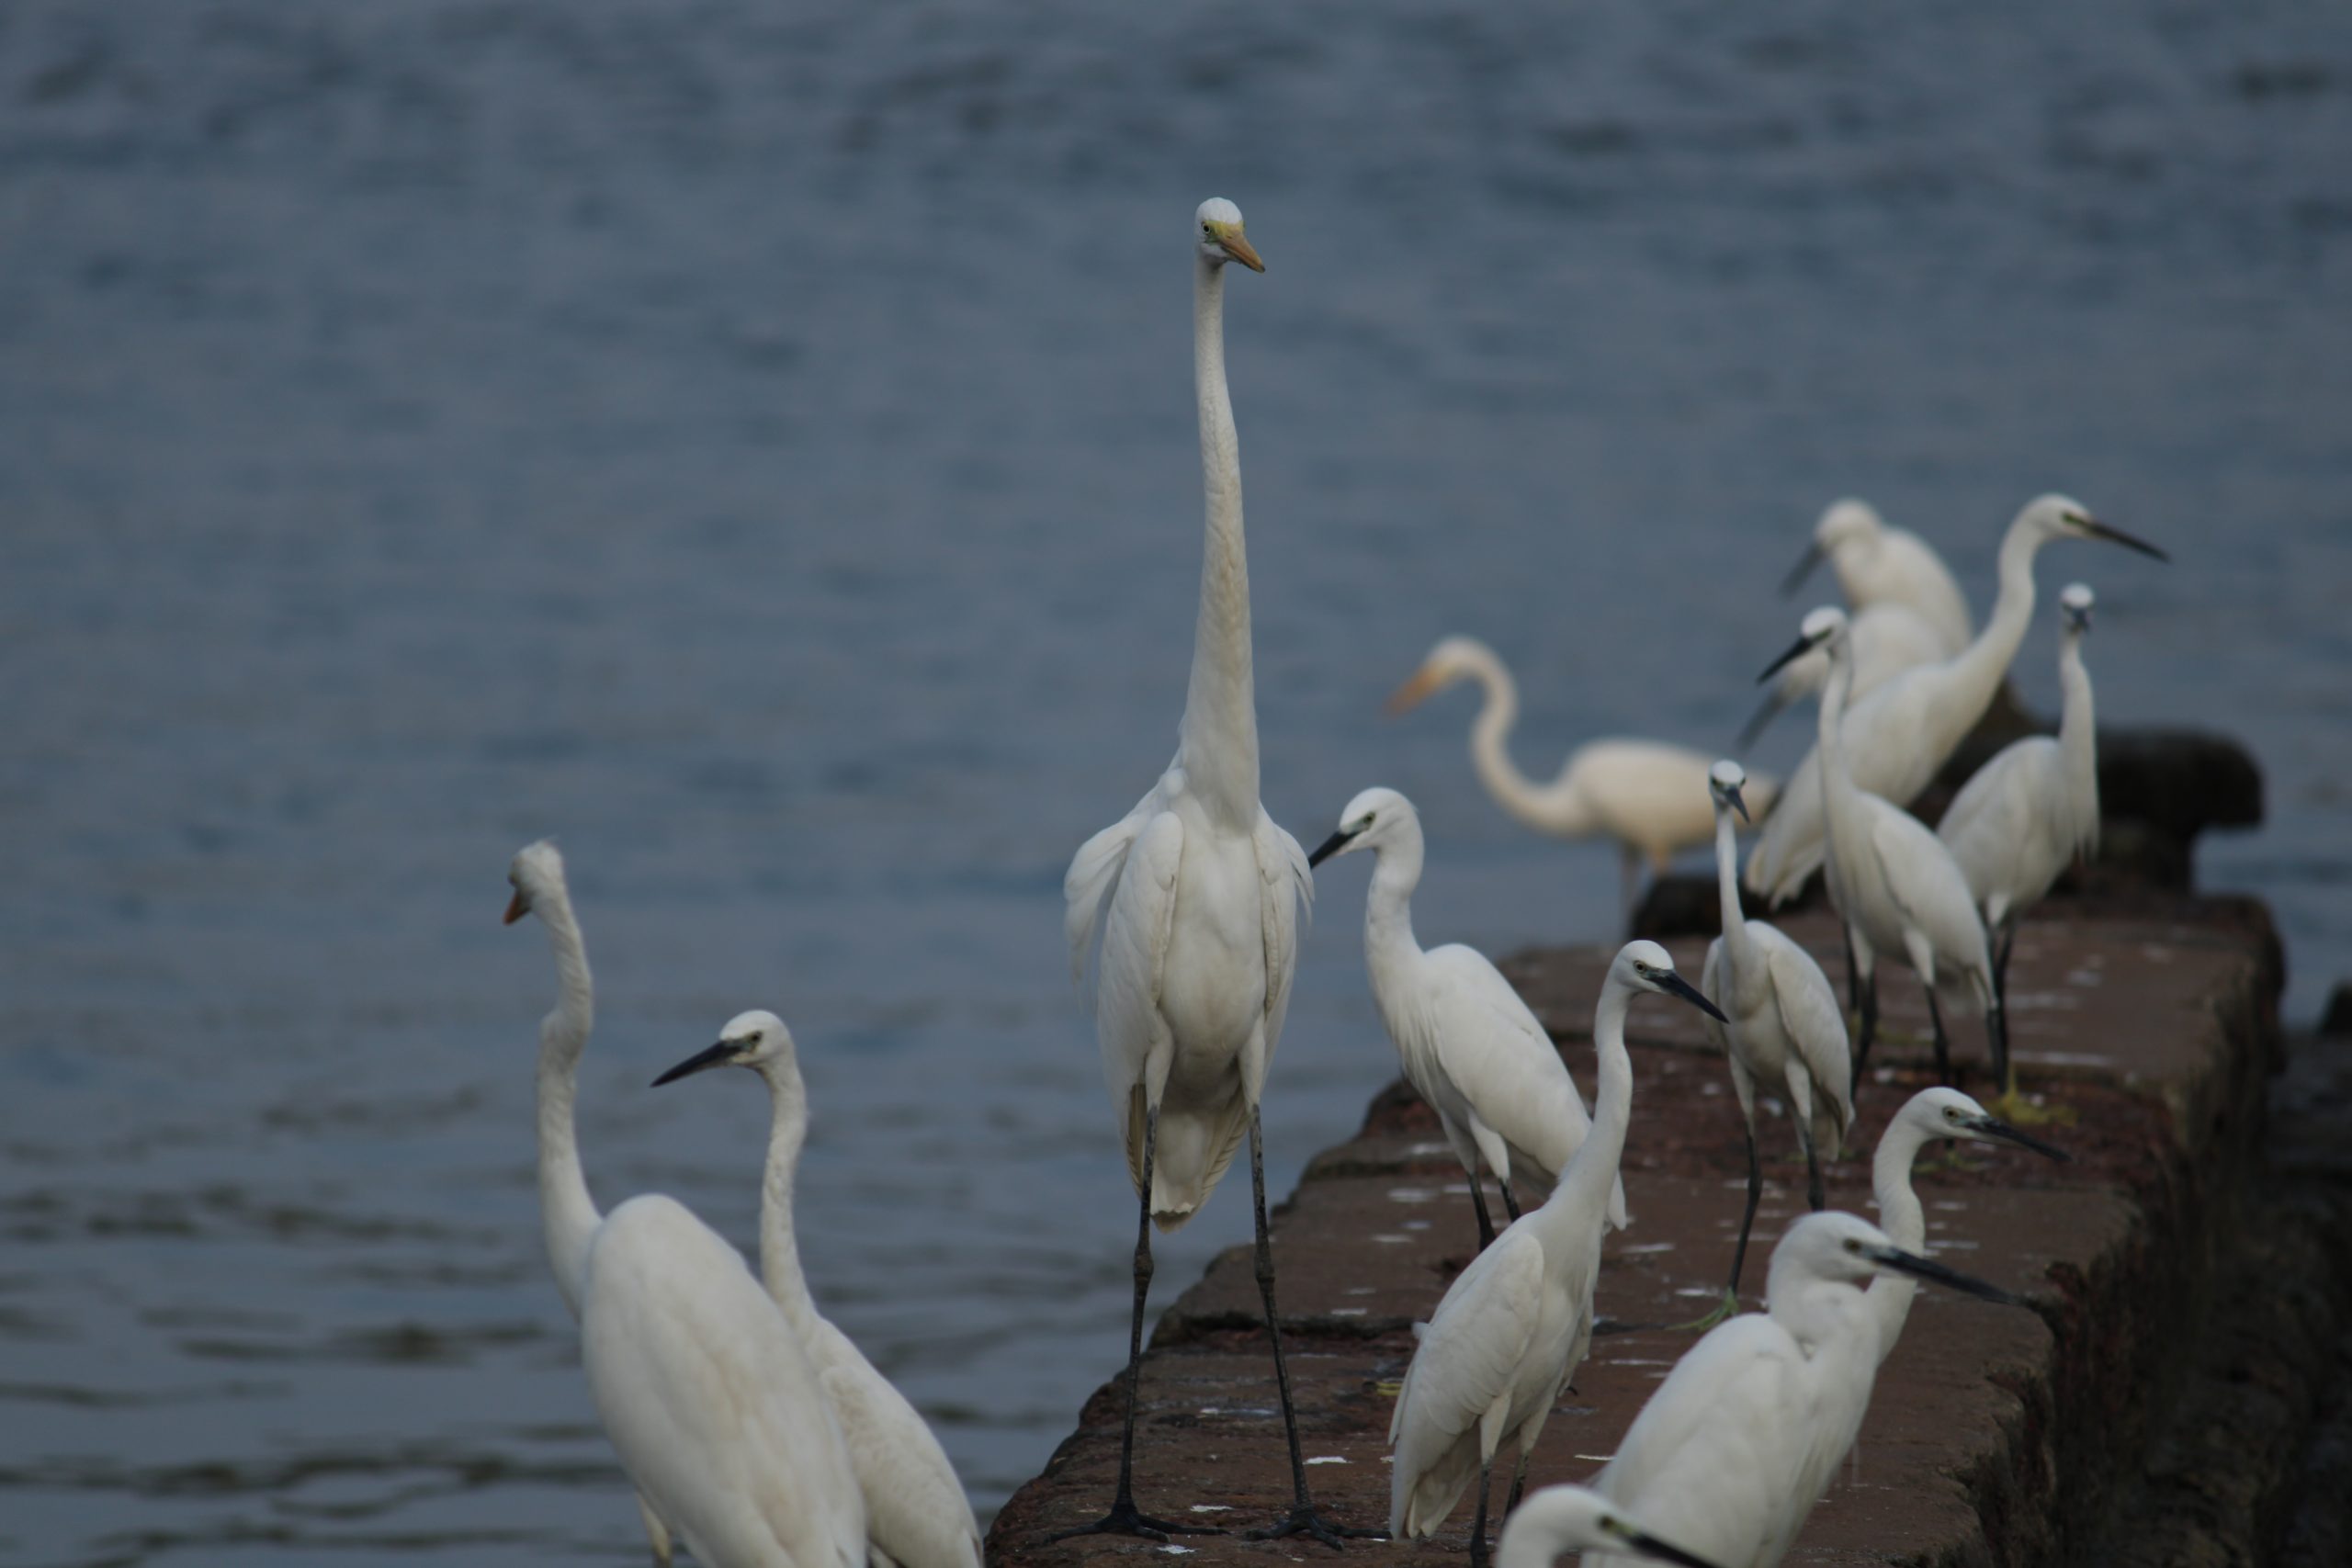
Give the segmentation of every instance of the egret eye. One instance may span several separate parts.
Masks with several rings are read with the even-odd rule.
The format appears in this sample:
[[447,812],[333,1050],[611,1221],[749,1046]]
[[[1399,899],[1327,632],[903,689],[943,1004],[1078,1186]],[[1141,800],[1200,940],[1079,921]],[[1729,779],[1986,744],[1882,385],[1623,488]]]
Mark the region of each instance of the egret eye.
[[1845,1249],[1850,1254],[1860,1254],[1862,1249],[1861,1244],[1858,1239],[1849,1238],[1844,1243]]
[[1204,235],[1214,237],[1214,225],[1204,221],[1202,226],[1202,231]]

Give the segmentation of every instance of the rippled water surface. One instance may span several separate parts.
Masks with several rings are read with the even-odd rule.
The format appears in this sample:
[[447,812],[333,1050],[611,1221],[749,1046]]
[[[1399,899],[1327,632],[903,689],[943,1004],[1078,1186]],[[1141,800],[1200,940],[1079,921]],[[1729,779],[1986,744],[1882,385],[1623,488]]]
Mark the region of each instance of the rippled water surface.
[[[2065,545],[2041,573],[2100,588],[2093,662],[2106,717],[2216,725],[2254,743],[2269,771],[2271,825],[2206,847],[2204,879],[2273,900],[2307,1015],[2346,955],[2352,637],[2352,20],[2290,4],[1731,7],[1611,0],[1577,6],[855,7],[211,4],[141,0],[0,12],[0,1560],[29,1563],[637,1561],[642,1549],[542,1258],[529,1156],[531,1052],[553,981],[541,931],[497,927],[511,851],[560,832],[602,987],[582,1132],[599,1195],[666,1188],[748,1243],[766,1106],[748,1074],[642,1087],[742,1007],[776,1007],[797,1029],[819,1118],[802,1180],[803,1249],[822,1302],[933,1416],[983,1508],[1035,1470],[1122,1349],[1131,1201],[1059,931],[1062,865],[1165,761],[1183,689],[1200,538],[1188,348],[1188,215],[1210,193],[1239,200],[1272,270],[1230,287],[1231,358],[1248,478],[1268,806],[1309,841],[1370,782],[1415,795],[1433,839],[1421,931],[1495,945],[1606,933],[1616,893],[1610,853],[1531,844],[1479,795],[1461,757],[1466,695],[1392,724],[1375,705],[1441,632],[1478,631],[1521,669],[1531,769],[1600,730],[1727,739],[1798,609],[1770,591],[1824,502],[1855,491],[1943,545],[1983,611],[1997,531],[2027,495],[2060,486],[2177,551],[2177,567]],[[1362,983],[1359,863],[1331,867],[1268,1101],[1274,1183],[1344,1131],[1392,1069]],[[1163,1250],[1169,1287],[1249,1230],[1242,1184]],[[2051,636],[2037,627],[2019,681],[2052,702]]]

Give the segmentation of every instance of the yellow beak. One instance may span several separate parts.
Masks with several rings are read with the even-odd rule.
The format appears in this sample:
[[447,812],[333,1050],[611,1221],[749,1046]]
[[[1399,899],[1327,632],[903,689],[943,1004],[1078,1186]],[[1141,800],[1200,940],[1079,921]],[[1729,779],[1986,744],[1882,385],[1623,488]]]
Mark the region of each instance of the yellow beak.
[[1254,271],[1263,273],[1265,265],[1238,225],[1219,225],[1215,231],[1218,243],[1230,257]]
[[1392,716],[1405,713],[1417,705],[1440,687],[1441,680],[1437,671],[1425,665],[1388,697],[1384,705],[1385,713]]

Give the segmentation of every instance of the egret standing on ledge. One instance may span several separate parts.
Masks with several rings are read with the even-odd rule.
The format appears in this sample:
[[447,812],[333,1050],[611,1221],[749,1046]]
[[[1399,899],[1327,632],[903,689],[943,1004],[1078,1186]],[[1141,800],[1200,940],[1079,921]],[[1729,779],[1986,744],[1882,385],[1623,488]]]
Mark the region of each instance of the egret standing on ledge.
[[1972,639],[1971,617],[1963,592],[1939,554],[1913,532],[1887,525],[1872,505],[1850,497],[1832,503],[1819,517],[1808,549],[1781,586],[1783,598],[1793,593],[1823,559],[1828,560],[1856,621],[1866,612],[1886,604],[1904,606],[1926,620],[1940,646],[1937,659],[1957,654]]
[[1259,1100],[1282,1027],[1295,965],[1298,904],[1311,897],[1311,874],[1299,846],[1261,806],[1250,605],[1238,443],[1224,366],[1223,300],[1227,264],[1264,271],[1233,203],[1216,197],[1199,207],[1193,224],[1195,379],[1206,504],[1204,556],[1193,659],[1175,759],[1128,816],[1082,844],[1066,874],[1066,934],[1080,972],[1099,928],[1095,1015],[1106,1077],[1140,1204],[1120,1472],[1111,1512],[1071,1534],[1111,1532],[1157,1537],[1189,1528],[1140,1515],[1132,1497],[1132,1452],[1144,1307],[1152,1269],[1149,1226],[1178,1227],[1204,1202],[1246,1135],[1250,1145],[1259,1282],[1272,1350],[1294,1479],[1294,1506],[1272,1534],[1307,1533],[1336,1547],[1344,1532],[1320,1519],[1312,1507],[1280,1336],[1264,1194]]
[[[1630,924],[1645,862],[1654,876],[1665,874],[1676,852],[1707,842],[1713,828],[1702,794],[1710,759],[1691,748],[1639,739],[1609,739],[1589,742],[1573,752],[1558,775],[1547,784],[1531,781],[1513,763],[1507,746],[1520,707],[1516,686],[1506,666],[1487,645],[1469,637],[1453,636],[1436,643],[1418,671],[1386,702],[1391,715],[1408,711],[1435,693],[1465,679],[1477,681],[1486,694],[1470,739],[1473,765],[1491,795],[1512,818],[1537,832],[1571,840],[1603,835],[1619,845],[1622,868],[1621,914]],[[1751,784],[1758,814],[1769,811],[1778,786],[1759,774]]]

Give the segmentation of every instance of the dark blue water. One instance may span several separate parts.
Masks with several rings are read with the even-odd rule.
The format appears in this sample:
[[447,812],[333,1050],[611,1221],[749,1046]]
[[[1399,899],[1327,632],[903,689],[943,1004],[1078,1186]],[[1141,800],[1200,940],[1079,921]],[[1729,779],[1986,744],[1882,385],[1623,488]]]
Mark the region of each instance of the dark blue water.
[[[776,1007],[797,1030],[819,1116],[802,1184],[803,1249],[821,1302],[934,1418],[983,1509],[1033,1471],[1121,1352],[1132,1203],[1060,936],[1059,874],[1076,843],[1130,806],[1169,755],[1189,657],[1200,511],[1188,350],[1189,216],[1212,193],[1238,200],[1272,270],[1230,285],[1230,355],[1247,475],[1268,807],[1311,842],[1358,787],[1387,782],[1419,799],[1433,842],[1420,929],[1496,946],[1606,934],[1616,897],[1612,855],[1528,840],[1483,799],[1461,755],[1470,698],[1389,724],[1375,705],[1441,632],[1482,634],[1521,670],[1530,770],[1604,730],[1726,740],[1800,609],[1770,592],[1826,501],[1859,492],[1944,547],[1983,613],[1998,530],[2030,494],[2059,487],[2176,551],[2173,569],[2082,545],[2048,551],[2041,580],[2099,588],[2092,660],[2104,717],[2218,726],[2255,745],[2269,773],[2270,824],[2202,851],[2202,880],[2269,898],[2290,939],[2293,1012],[2313,1011],[2352,937],[2352,13],[2288,4],[1747,9],[1635,0],[1512,10],[1374,4],[997,11],[930,3],[786,17],[756,6],[130,4],[0,11],[0,1561],[31,1563],[636,1561],[642,1550],[542,1258],[529,1160],[531,1055],[553,979],[539,930],[497,928],[512,850],[560,832],[603,989],[582,1111],[591,1179],[605,1201],[661,1186],[749,1242],[766,1107],[749,1075],[643,1089],[742,1007]],[[1361,869],[1332,867],[1268,1100],[1277,1187],[1392,1073],[1360,971]],[[1249,1226],[1233,1183],[1161,1256],[1170,1288]],[[2046,626],[2018,667],[2029,697],[2055,700]]]

